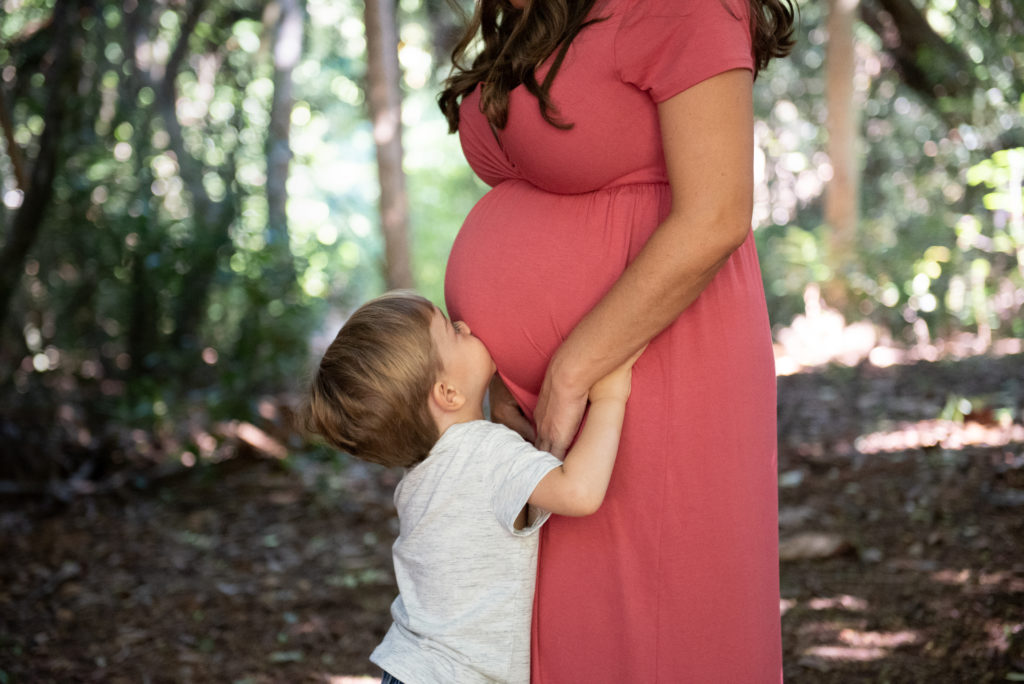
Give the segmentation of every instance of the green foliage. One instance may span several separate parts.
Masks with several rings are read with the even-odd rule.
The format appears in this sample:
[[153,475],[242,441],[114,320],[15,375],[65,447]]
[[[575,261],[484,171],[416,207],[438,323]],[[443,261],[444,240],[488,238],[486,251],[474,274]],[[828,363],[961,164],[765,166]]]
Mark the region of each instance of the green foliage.
[[[54,0],[22,0],[0,16],[0,84],[14,124],[9,134],[29,161],[39,153],[51,85],[60,84],[67,111],[52,199],[38,240],[30,253],[0,346],[0,383],[17,393],[72,386],[93,415],[157,431],[168,429],[197,406],[217,419],[252,416],[260,393],[301,390],[311,355],[325,344],[349,310],[384,288],[374,140],[366,109],[363,5],[353,0],[307,0],[303,55],[293,72],[287,245],[269,227],[268,164],[273,83],[271,14],[256,0],[215,0],[190,24],[189,5],[88,6],[76,15],[72,79],[56,83],[50,70]],[[915,63],[937,86],[928,92],[901,75],[891,54],[866,24],[859,25],[857,90],[862,112],[862,219],[848,283],[847,319],[868,318],[906,340],[965,331],[1024,336],[1024,226],[1020,208],[1024,107],[1021,17],[1008,3],[960,3],[931,1],[923,14],[949,50],[927,48]],[[755,84],[758,150],[757,237],[772,320],[783,326],[802,310],[806,286],[831,280],[821,200],[832,172],[824,150],[824,4],[803,3],[795,54],[772,64]],[[400,2],[404,140],[415,280],[420,291],[442,305],[446,256],[462,220],[486,188],[470,171],[433,101],[446,68],[439,27],[452,18],[437,2]],[[9,227],[22,200],[6,139],[0,148],[0,223]],[[189,26],[169,105],[161,78]]]
[[967,173],[967,183],[972,186],[983,185],[991,191],[983,197],[985,207],[991,211],[1010,213],[1012,219],[1014,214],[1019,214],[1022,202],[1021,197],[1024,190],[1021,186],[1021,181],[1024,176],[1024,147],[997,151],[989,158],[971,167]]
[[[930,24],[965,60],[955,78],[977,86],[962,93],[923,95],[903,78],[877,36],[864,25],[857,26],[858,58],[857,94],[861,102],[862,166],[860,193],[861,216],[852,271],[841,275],[850,287],[852,298],[844,312],[848,320],[868,318],[907,342],[964,331],[1020,336],[1024,331],[1020,311],[1023,288],[1019,244],[1006,202],[1007,163],[1014,153],[1007,147],[1024,142],[1024,83],[1018,62],[1005,56],[1020,53],[1021,38],[1013,23],[1023,19],[985,4],[934,2],[925,13]],[[759,143],[766,156],[765,177],[769,194],[760,196],[754,218],[760,226],[757,235],[772,320],[782,326],[803,309],[802,294],[807,283],[823,283],[834,277],[826,263],[829,227],[823,223],[822,203],[831,169],[822,148],[827,134],[824,128],[825,5],[806,3],[801,6],[800,36],[792,57],[773,63],[755,86]],[[944,58],[921,56],[917,64],[938,82],[945,78]],[[974,186],[988,178],[1003,184],[983,196]]]
[[[307,249],[318,255],[305,285],[308,293],[325,298],[338,308],[346,309],[382,291],[383,246],[379,229],[378,198],[375,151],[364,91],[365,42],[361,3],[314,0],[309,3],[309,40],[304,61],[297,71],[298,90],[309,111],[308,120],[292,134],[297,163],[293,171],[291,203],[303,208],[290,213],[297,236],[306,236]],[[443,307],[443,277],[448,252],[461,221],[486,188],[466,166],[456,138],[449,134],[435,102],[440,67],[434,60],[428,19],[420,2],[402,2],[400,18],[400,59],[403,69],[403,140],[411,225],[411,247],[416,288]]]
[[[62,141],[62,167],[54,181],[54,199],[27,265],[14,315],[33,364],[3,377],[24,393],[35,385],[31,374],[50,374],[100,388],[87,406],[99,416],[150,429],[178,419],[186,405],[202,404],[213,416],[248,415],[256,393],[278,389],[304,370],[308,331],[322,312],[322,305],[309,294],[273,277],[282,255],[303,272],[307,255],[267,243],[266,160],[272,68],[260,48],[262,3],[220,2],[205,11],[189,41],[176,83],[175,117],[182,126],[180,143],[158,100],[159,77],[180,37],[185,14],[142,4],[131,17],[108,7],[97,16],[83,15],[76,41],[77,83],[69,83],[67,108],[73,121]],[[0,16],[0,33],[13,38],[16,49],[2,53],[4,79],[14,83],[14,137],[31,157],[43,124],[45,63],[16,45],[46,38],[45,17],[33,3],[23,3],[18,11]],[[132,56],[124,42],[126,21],[138,22],[142,31]],[[11,177],[4,173],[6,197],[12,192]]]
[[[323,345],[347,311],[383,289],[374,143],[364,103],[365,43],[361,2],[307,1],[304,52],[293,72],[294,92],[289,146],[293,154],[288,185],[288,245],[278,242],[268,227],[267,162],[274,74],[269,53],[272,26],[261,2],[220,0],[207,6],[187,36],[189,6],[141,5],[127,12],[112,6],[82,13],[75,25],[74,76],[64,88],[71,125],[65,126],[53,200],[27,262],[2,345],[0,381],[14,397],[40,392],[58,395],[73,386],[91,427],[109,422],[158,434],[174,432],[197,408],[210,420],[255,417],[257,398],[266,392],[302,392],[312,351]],[[437,65],[424,6],[405,1],[401,30],[405,92],[406,155],[415,275],[421,291],[443,304],[443,274],[448,250],[463,217],[484,189],[465,165],[455,137],[448,135],[434,101]],[[15,142],[32,159],[45,129],[52,3],[28,1],[0,17],[0,85],[11,98]],[[0,220],[7,229],[18,207],[13,156],[0,146]],[[184,52],[174,80],[171,108],[161,100],[162,77],[182,39]],[[169,441],[196,454],[210,452],[187,435]]]

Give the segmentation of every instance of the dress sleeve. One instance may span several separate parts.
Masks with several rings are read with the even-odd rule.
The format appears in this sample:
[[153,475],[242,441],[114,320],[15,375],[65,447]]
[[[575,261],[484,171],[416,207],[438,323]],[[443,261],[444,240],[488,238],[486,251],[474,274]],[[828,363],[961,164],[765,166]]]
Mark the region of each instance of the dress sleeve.
[[749,13],[749,3],[745,0],[626,0],[615,41],[616,62],[622,80],[648,92],[655,102],[661,102],[700,82],[725,71],[737,68],[753,69]]

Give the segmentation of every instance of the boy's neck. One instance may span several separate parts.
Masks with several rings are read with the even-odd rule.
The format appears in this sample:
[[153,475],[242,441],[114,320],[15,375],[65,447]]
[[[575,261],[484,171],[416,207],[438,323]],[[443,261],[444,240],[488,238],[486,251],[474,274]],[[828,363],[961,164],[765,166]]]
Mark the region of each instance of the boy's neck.
[[432,413],[439,435],[443,435],[447,429],[453,425],[458,424],[471,422],[477,420],[484,420],[483,405],[466,405],[457,411],[443,412],[436,411]]

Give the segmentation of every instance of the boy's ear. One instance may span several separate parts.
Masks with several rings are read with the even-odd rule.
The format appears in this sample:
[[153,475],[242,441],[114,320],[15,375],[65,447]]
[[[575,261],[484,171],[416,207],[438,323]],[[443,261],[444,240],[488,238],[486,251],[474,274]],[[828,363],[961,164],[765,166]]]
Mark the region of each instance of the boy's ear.
[[445,412],[450,412],[459,410],[464,405],[466,398],[454,386],[447,382],[438,380],[434,384],[430,396],[433,403],[440,409]]

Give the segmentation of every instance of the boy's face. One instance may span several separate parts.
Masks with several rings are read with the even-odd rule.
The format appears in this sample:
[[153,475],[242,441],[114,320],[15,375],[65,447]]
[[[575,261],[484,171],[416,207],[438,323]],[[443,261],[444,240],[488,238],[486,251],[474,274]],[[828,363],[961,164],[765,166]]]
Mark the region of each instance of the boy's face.
[[471,333],[470,329],[462,320],[451,324],[441,311],[435,307],[430,327],[430,333],[443,366],[442,375],[472,402],[481,404],[488,385],[496,369],[493,360],[483,343]]

